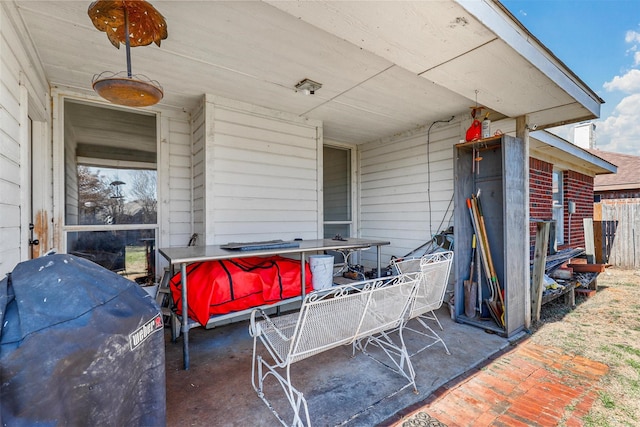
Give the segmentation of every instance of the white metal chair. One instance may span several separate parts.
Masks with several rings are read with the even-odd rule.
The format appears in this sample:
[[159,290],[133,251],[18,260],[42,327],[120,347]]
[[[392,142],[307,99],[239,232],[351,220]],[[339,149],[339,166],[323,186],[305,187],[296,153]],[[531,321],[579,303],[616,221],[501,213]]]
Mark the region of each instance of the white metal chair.
[[[402,335],[404,320],[421,274],[402,275],[384,280],[378,279],[324,289],[306,295],[299,312],[272,318],[261,310],[253,310],[251,317],[249,331],[254,340],[252,364],[252,384],[257,393],[283,425],[309,426],[311,422],[305,396],[292,385],[291,367],[294,363],[335,347],[352,344],[354,349],[364,349],[357,345],[359,341],[390,329],[399,330],[401,344],[397,345],[392,342],[378,342],[377,338],[372,338],[390,359],[392,366],[385,365],[404,377],[408,382],[403,388],[412,386],[417,394],[415,375]],[[264,384],[265,380],[270,377],[275,379],[284,393],[293,413],[292,421],[287,422],[266,398]],[[256,352],[260,341],[271,357],[264,357]],[[264,320],[258,320],[256,316],[261,316]]]
[[446,344],[438,334],[427,324],[426,320],[434,320],[442,331],[443,328],[434,311],[442,306],[447,287],[453,258],[453,251],[442,251],[424,255],[419,258],[415,258],[398,261],[394,261],[393,264],[399,273],[422,272],[421,281],[418,285],[415,297],[410,306],[406,321],[414,319],[422,326],[420,330],[406,326],[404,328],[434,340],[411,355],[416,354],[441,341],[448,355],[450,353]]

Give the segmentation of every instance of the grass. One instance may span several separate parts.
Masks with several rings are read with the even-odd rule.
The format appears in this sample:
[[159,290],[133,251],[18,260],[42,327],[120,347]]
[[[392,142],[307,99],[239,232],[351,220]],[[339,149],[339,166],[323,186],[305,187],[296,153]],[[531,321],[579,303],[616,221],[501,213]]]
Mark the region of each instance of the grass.
[[628,345],[616,344],[613,345],[618,348],[619,348],[628,353],[636,356],[640,357],[640,349],[632,347]]
[[617,350],[608,345],[604,345],[602,346],[601,347],[601,351],[604,353],[609,353],[613,356],[617,358],[622,358],[623,354]]
[[126,272],[125,277],[126,277],[132,280],[139,277],[146,275],[146,250],[144,246],[127,246],[125,253],[125,262]]
[[576,307],[572,311],[562,304],[553,305],[553,302],[543,306],[541,324],[536,326],[532,339],[540,344],[556,347],[569,354],[580,355],[592,360],[606,364],[610,369],[601,379],[598,385],[600,392],[589,413],[583,420],[586,427],[640,426],[640,326],[638,296],[640,289],[640,273],[610,268],[598,277],[598,292],[590,298],[576,296]]
[[605,408],[610,409],[614,408],[616,406],[613,397],[608,394],[608,393],[604,392],[600,392],[599,394],[599,398]]
[[610,427],[612,426],[607,419],[602,416],[595,416],[589,415],[584,419],[585,425],[584,423],[585,427]]
[[127,266],[132,265],[146,264],[146,254],[144,246],[127,246],[126,249],[125,261]]

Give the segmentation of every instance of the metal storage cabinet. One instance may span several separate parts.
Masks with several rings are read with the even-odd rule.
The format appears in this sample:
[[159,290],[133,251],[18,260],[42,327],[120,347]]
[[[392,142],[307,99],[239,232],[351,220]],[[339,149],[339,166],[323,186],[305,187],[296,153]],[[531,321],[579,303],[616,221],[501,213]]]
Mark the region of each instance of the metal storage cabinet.
[[[528,154],[522,140],[506,135],[468,143],[457,144],[454,148],[454,192],[455,196],[454,229],[455,245],[454,268],[455,275],[454,304],[456,320],[494,331],[508,337],[524,329],[527,310],[530,310],[529,230],[528,205]],[[486,229],[498,281],[504,292],[505,310],[505,329],[492,320],[483,302],[481,311],[487,315],[468,319],[464,313],[464,280],[468,280],[471,260],[473,228],[466,200],[479,191]],[[481,270],[483,299],[489,294],[485,273]],[[473,166],[474,147],[476,156],[483,158]]]

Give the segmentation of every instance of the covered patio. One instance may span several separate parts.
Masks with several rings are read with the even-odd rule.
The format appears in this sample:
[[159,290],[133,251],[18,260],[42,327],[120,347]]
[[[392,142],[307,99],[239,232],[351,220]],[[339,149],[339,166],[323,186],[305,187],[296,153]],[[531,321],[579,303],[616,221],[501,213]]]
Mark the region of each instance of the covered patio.
[[[160,1],[153,4],[167,21],[168,37],[161,44],[132,48],[133,70],[161,83],[165,95],[158,104],[143,108],[120,107],[103,100],[91,89],[92,76],[105,70],[124,69],[124,57],[91,22],[84,2],[16,0],[2,3],[3,35],[11,49],[2,50],[9,72],[3,73],[3,108],[12,119],[6,126],[12,161],[25,169],[14,175],[13,200],[32,200],[33,219],[23,212],[20,240],[0,248],[8,254],[6,271],[19,260],[54,249],[72,251],[75,234],[99,229],[80,221],[94,209],[78,203],[73,178],[78,166],[119,167],[132,161],[131,167],[157,170],[157,215],[143,224],[158,248],[185,246],[196,232],[199,245],[278,239],[317,239],[336,235],[389,240],[392,244],[383,249],[384,263],[423,244],[452,223],[454,177],[453,146],[463,140],[475,107],[481,120],[488,113],[492,123],[490,133],[519,136],[525,153],[529,153],[529,131],[598,117],[602,100],[497,1],[382,2],[373,7],[368,2],[276,2]],[[296,88],[306,78],[323,85],[312,92]],[[115,224],[100,224],[99,230],[122,230]],[[20,132],[31,119],[32,137]],[[366,255],[359,261],[370,267],[373,259]],[[158,277],[164,262],[156,256]],[[522,169],[529,171],[526,154]],[[336,190],[342,199],[333,203]],[[340,177],[339,187],[330,179]]]
[[[382,265],[413,251],[452,224],[456,207],[454,190],[459,170],[469,170],[473,162],[454,168],[455,146],[464,140],[474,110],[490,116],[492,138],[513,137],[520,155],[514,167],[523,177],[511,191],[518,196],[518,227],[508,230],[517,247],[505,264],[515,265],[511,283],[514,315],[508,338],[451,320],[447,305],[439,312],[450,357],[438,345],[414,357],[419,395],[408,389],[398,392],[404,381],[361,355],[351,359],[349,348],[336,349],[294,365],[317,425],[375,425],[422,399],[442,385],[479,364],[521,335],[529,310],[529,160],[535,147],[529,132],[598,117],[603,100],[532,35],[502,4],[492,0],[365,2],[319,1],[151,1],[167,21],[169,37],[160,44],[132,49],[134,71],[160,82],[165,93],[160,103],[142,109],[113,105],[92,91],[92,76],[103,71],[124,69],[124,56],[93,26],[86,12],[90,2],[11,0],[0,3],[0,33],[2,37],[0,91],[3,187],[0,274],[9,273],[18,262],[40,256],[52,249],[72,253],[82,233],[123,234],[122,242],[154,242],[146,264],[157,282],[167,263],[156,250],[241,242],[346,237],[390,241],[382,249]],[[191,369],[182,368],[182,344],[166,339],[168,425],[273,425],[276,420],[251,388],[251,342],[245,321],[208,330],[196,328],[191,333]],[[151,171],[158,182],[150,199],[151,215],[143,216],[143,207],[126,215],[134,224],[116,221],[126,206],[116,202],[113,216],[96,216],[95,207],[78,197],[82,167]],[[469,256],[456,254],[453,281],[467,280]],[[377,261],[371,250],[352,260],[371,269]],[[312,92],[295,87],[306,78],[323,84]]]

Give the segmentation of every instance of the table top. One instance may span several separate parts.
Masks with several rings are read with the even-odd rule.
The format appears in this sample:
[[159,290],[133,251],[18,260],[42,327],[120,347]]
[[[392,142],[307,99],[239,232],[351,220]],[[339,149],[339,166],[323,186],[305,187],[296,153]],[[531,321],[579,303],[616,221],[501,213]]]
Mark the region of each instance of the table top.
[[326,239],[294,241],[300,246],[252,250],[234,250],[224,249],[219,245],[162,248],[158,251],[172,264],[189,263],[203,261],[218,260],[256,256],[264,256],[293,253],[298,253],[329,250],[360,249],[364,249],[374,246],[380,246],[389,245],[390,241],[361,239],[357,238],[347,238],[343,240]]

